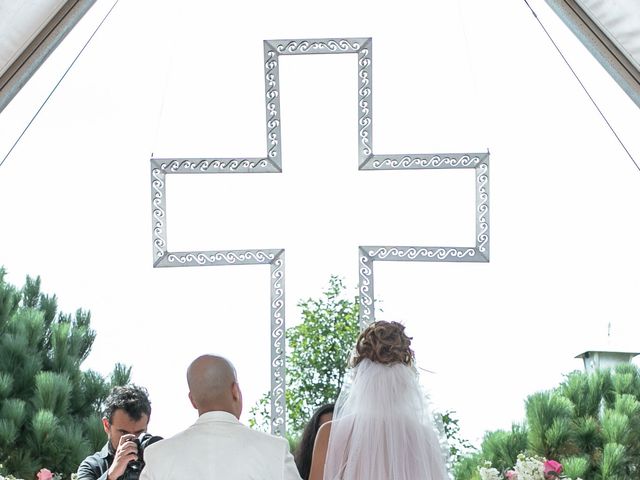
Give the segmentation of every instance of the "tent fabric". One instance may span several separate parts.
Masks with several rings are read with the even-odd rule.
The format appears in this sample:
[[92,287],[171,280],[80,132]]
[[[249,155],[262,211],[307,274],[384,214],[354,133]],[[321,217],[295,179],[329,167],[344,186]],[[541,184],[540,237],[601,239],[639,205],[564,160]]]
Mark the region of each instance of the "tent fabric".
[[64,4],[66,0],[40,0],[34,1],[12,0],[0,0],[0,76],[6,72],[32,41],[55,15]]
[[605,35],[612,41],[634,66],[640,72],[640,2],[636,0],[576,0],[585,12],[600,28]]

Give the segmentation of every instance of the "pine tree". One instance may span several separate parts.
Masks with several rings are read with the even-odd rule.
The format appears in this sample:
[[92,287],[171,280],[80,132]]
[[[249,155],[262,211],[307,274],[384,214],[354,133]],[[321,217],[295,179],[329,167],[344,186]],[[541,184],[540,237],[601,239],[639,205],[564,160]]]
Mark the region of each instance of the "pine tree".
[[90,312],[79,309],[72,315],[58,312],[57,298],[40,292],[41,278],[27,277],[22,290],[4,281],[5,270],[0,267],[0,462],[7,473],[32,479],[41,467],[68,476],[88,454],[100,449],[106,439],[100,421],[102,404],[112,386],[124,384],[129,380],[130,368],[117,364],[110,379],[106,379],[96,372],[89,370],[83,371],[79,368],[89,354],[96,335],[90,324]]
[[456,480],[478,479],[477,466],[488,460],[501,471],[515,464],[517,454],[522,452],[561,461],[566,477],[590,480],[625,480],[640,477],[640,369],[632,364],[622,364],[611,370],[602,370],[589,374],[577,371],[569,374],[559,386],[551,391],[533,393],[526,401],[526,423],[512,432],[497,431],[486,434],[480,452],[461,461],[456,468]]

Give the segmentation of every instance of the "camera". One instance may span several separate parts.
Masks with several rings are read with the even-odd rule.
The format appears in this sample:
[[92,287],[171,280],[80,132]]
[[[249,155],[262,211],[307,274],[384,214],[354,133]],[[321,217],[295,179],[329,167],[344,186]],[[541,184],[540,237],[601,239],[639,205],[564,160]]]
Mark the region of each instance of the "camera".
[[138,480],[145,465],[144,458],[144,449],[148,446],[162,439],[160,436],[154,436],[147,433],[143,433],[137,438],[133,440],[137,446],[137,453],[138,459],[129,462],[123,475],[118,480]]

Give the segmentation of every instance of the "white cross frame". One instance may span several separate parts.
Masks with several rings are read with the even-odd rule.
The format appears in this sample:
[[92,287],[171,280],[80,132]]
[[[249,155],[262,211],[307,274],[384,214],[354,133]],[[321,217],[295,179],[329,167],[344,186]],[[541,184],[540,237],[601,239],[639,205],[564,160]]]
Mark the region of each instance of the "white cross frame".
[[476,172],[476,241],[474,247],[384,246],[359,246],[359,279],[360,323],[364,326],[375,320],[373,285],[373,261],[489,262],[489,153],[439,154],[407,154],[377,155],[372,152],[372,71],[371,38],[344,38],[339,39],[293,39],[264,41],[264,74],[265,84],[267,153],[265,157],[253,158],[151,158],[152,218],[154,264],[155,268],[234,265],[271,265],[271,311],[271,429],[273,433],[285,436],[285,368],[284,249],[226,250],[170,252],[167,245],[166,192],[165,176],[169,174],[272,173],[282,173],[280,104],[279,95],[279,55],[332,54],[352,53],[358,56],[358,160],[359,170],[389,170],[474,168]]

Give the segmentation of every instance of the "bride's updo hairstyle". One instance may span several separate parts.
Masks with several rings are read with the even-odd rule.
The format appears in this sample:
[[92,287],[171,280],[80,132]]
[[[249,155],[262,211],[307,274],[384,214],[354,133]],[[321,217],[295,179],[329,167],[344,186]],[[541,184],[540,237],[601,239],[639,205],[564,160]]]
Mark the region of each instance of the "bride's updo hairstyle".
[[370,325],[360,333],[356,343],[356,351],[351,360],[351,366],[355,367],[365,359],[382,364],[389,364],[400,363],[408,365],[412,365],[414,361],[414,353],[410,347],[412,338],[407,336],[404,332],[405,327],[398,322],[376,321]]

